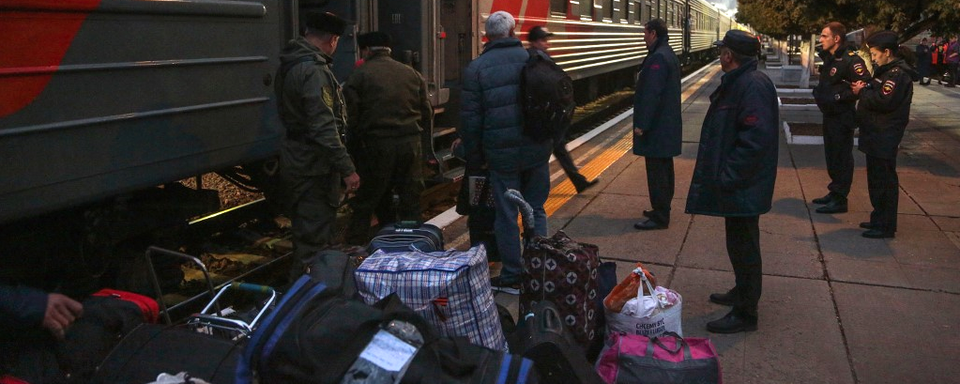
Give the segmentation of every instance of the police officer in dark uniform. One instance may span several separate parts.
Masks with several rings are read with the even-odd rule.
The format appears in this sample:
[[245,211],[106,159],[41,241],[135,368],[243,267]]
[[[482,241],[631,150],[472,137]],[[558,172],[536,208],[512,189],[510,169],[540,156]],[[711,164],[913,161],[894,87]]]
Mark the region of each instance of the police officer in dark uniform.
[[847,197],[852,183],[854,167],[853,154],[853,137],[856,126],[855,111],[856,96],[851,92],[849,85],[856,81],[869,81],[870,75],[864,62],[851,47],[846,46],[846,28],[838,22],[830,22],[823,28],[819,40],[822,45],[820,55],[823,61],[819,82],[813,93],[817,104],[823,114],[824,146],[827,170],[831,181],[828,186],[829,193],[825,196],[814,199],[812,203],[825,205],[816,209],[816,213],[840,213],[847,212]]
[[281,55],[281,65],[277,74],[276,89],[279,112],[286,133],[281,145],[281,177],[290,196],[287,208],[291,216],[294,252],[298,262],[291,268],[291,277],[299,276],[317,252],[330,244],[342,192],[341,181],[345,184],[348,192],[358,189],[360,181],[342,139],[346,125],[346,111],[340,86],[330,68],[333,54],[346,25],[344,20],[328,12],[310,12],[305,15],[303,35],[287,43]]
[[686,213],[725,217],[727,253],[735,273],[735,286],[727,292],[709,295],[712,302],[733,307],[726,317],[707,323],[708,332],[729,333],[757,330],[758,308],[762,285],[762,264],[760,246],[759,216],[770,210],[776,178],[779,140],[779,113],[775,88],[771,80],[757,68],[757,56],[760,46],[755,36],[743,31],[731,30],[716,44],[720,46],[720,62],[724,75],[718,88],[710,97],[711,103],[701,129],[701,138],[686,207]]
[[851,91],[858,96],[857,118],[861,131],[858,150],[866,154],[868,186],[870,200],[873,207],[869,222],[860,223],[861,228],[868,229],[861,236],[868,238],[893,238],[897,228],[897,216],[899,193],[898,176],[896,170],[896,158],[899,146],[908,123],[913,94],[913,81],[919,78],[919,74],[904,60],[906,49],[899,47],[897,34],[891,31],[881,31],[870,36],[866,42],[870,49],[871,58],[876,64],[874,78],[869,82],[857,81],[851,85]]
[[[359,35],[358,40],[365,63],[357,68],[345,83],[344,88],[350,119],[348,123],[348,144],[354,157],[359,159],[361,176],[364,182],[351,202],[354,212],[346,239],[349,244],[361,245],[369,242],[370,219],[375,210],[379,214],[393,210],[376,209],[396,191],[399,197],[398,213],[402,221],[421,221],[420,198],[424,188],[421,166],[421,137],[424,131],[431,132],[433,112],[428,96],[427,87],[421,75],[414,69],[391,58],[391,38],[387,33],[377,31]],[[381,225],[397,221],[395,217],[377,217]]]

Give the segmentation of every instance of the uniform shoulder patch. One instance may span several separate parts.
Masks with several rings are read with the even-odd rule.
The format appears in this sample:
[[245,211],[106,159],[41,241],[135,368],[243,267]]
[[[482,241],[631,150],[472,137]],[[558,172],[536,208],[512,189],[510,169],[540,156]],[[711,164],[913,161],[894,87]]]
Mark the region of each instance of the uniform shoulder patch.
[[859,76],[863,76],[865,72],[865,69],[863,63],[855,63],[853,66],[854,72]]
[[837,67],[832,67],[829,73],[830,76],[835,76],[837,72]]
[[334,103],[333,96],[333,92],[330,86],[326,85],[322,87],[322,98],[326,106],[332,108]]
[[883,95],[888,95],[892,94],[896,86],[896,83],[892,80],[887,80],[883,83],[882,87],[882,91]]

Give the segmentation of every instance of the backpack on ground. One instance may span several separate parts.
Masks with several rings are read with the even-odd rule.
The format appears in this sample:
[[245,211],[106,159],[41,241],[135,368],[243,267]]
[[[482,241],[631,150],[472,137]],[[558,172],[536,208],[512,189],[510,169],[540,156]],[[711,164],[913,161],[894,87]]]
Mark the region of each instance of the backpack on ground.
[[555,137],[566,125],[570,124],[576,104],[574,98],[573,79],[554,62],[531,50],[530,56],[521,72],[521,102],[524,120],[523,134],[539,142],[548,139],[560,139]]
[[539,302],[529,315],[519,324],[517,330],[510,338],[510,350],[532,360],[542,383],[580,383],[585,384],[602,383],[601,378],[587,360],[584,351],[574,338],[570,330],[565,325],[556,306],[548,300]]

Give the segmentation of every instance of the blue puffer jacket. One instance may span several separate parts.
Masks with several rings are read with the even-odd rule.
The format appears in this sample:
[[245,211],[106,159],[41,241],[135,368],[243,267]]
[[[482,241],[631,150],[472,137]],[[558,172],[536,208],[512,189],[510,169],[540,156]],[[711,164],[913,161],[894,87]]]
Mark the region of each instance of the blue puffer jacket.
[[464,75],[461,108],[461,135],[466,154],[467,167],[476,169],[486,164],[490,169],[501,172],[518,172],[546,163],[549,159],[552,147],[552,140],[537,142],[523,135],[523,118],[520,103],[520,75],[529,55],[518,38],[510,37],[489,42],[481,55],[469,64]]

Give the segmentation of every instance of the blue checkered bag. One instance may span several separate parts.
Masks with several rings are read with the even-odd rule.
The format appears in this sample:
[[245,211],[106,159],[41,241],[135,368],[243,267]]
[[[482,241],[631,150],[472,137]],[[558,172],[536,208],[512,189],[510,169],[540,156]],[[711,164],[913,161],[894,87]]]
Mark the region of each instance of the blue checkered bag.
[[358,288],[365,302],[372,304],[395,292],[406,306],[410,307],[438,329],[442,336],[466,336],[471,343],[506,352],[507,344],[500,323],[489,280],[489,273],[485,250],[482,245],[466,251],[453,250],[427,253],[415,251],[385,253],[378,251],[363,261],[355,273]]

